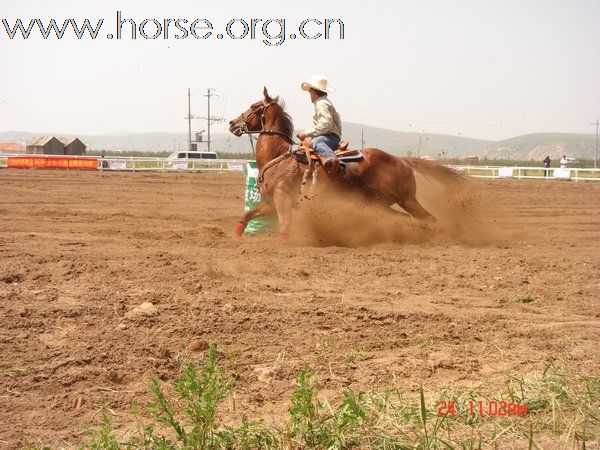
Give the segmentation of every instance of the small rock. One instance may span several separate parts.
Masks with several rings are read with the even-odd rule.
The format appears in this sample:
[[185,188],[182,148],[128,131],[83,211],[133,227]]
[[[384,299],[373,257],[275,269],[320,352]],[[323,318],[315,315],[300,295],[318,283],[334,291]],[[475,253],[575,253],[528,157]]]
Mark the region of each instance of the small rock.
[[227,303],[223,305],[222,309],[226,312],[232,312],[234,310],[234,306],[230,303]]
[[119,323],[117,326],[117,328],[121,330],[125,330],[127,327],[128,326],[124,323]]
[[150,302],[144,302],[134,308],[125,315],[128,318],[151,317],[156,317],[159,313],[158,308]]

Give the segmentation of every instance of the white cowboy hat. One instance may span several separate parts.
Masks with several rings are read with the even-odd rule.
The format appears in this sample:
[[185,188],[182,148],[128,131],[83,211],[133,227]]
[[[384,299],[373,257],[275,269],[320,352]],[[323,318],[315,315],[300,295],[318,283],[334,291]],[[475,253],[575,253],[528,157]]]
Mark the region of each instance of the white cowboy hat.
[[301,90],[307,91],[312,88],[324,92],[335,92],[335,88],[328,86],[327,79],[321,76],[315,75],[317,76],[311,76],[310,82],[303,82],[301,86]]

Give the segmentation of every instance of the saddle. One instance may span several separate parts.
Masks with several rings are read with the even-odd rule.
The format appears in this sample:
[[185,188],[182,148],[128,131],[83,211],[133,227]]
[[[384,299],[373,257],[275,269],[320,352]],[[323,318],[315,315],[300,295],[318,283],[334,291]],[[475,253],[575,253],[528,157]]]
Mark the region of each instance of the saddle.
[[[340,162],[345,163],[362,161],[364,157],[361,151],[357,149],[348,149],[349,143],[348,141],[341,141],[338,148],[334,152]],[[294,158],[303,164],[307,164],[308,160],[306,156],[306,148],[308,147],[311,159],[314,161],[320,161],[319,156],[309,146],[310,144],[304,141],[299,145],[296,144],[292,154]]]

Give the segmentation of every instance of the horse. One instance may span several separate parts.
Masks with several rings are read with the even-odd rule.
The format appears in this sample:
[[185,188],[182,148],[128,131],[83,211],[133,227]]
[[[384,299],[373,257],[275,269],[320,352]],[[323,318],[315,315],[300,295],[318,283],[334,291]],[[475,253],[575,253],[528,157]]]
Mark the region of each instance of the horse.
[[[285,241],[289,234],[293,209],[300,192],[304,173],[308,170],[308,166],[292,157],[294,125],[290,116],[285,110],[285,104],[278,96],[271,98],[266,87],[263,91],[263,98],[253,104],[244,112],[229,122],[229,131],[237,137],[247,134],[258,134],[255,149],[256,160],[259,172],[258,187],[266,201],[246,212],[233,231],[233,236],[241,236],[250,220],[276,212],[278,216],[280,239]],[[360,192],[367,200],[389,208],[396,204],[414,218],[424,222],[433,222],[437,220],[417,201],[415,171],[430,179],[434,179],[445,185],[459,184],[464,177],[449,168],[433,161],[411,158],[399,158],[377,148],[362,148],[363,160],[358,162],[346,163],[347,169],[340,177],[327,176],[319,164],[314,170],[320,171],[320,179],[327,179],[328,188],[338,189],[342,192],[349,191]]]

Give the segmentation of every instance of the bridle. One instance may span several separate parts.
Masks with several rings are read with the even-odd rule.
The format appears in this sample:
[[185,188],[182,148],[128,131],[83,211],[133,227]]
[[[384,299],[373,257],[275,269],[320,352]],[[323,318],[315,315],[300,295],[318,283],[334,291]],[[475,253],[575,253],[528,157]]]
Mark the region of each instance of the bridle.
[[[267,109],[273,105],[277,105],[277,102],[271,102],[265,105],[264,103],[259,107],[257,112],[251,109],[250,113],[246,112],[241,114],[242,121],[240,125],[240,134],[247,134],[249,137],[253,152],[256,157],[256,153],[254,145],[253,137],[252,135],[256,134],[260,135],[264,134],[271,135],[278,135],[284,138],[292,144],[296,143],[291,137],[284,133],[280,131],[276,130],[271,130],[265,129],[264,123],[264,119]],[[249,130],[247,124],[251,114],[258,114],[260,110],[261,130],[255,131]]]
[[[256,112],[251,109],[250,113],[245,112],[241,114],[242,121],[240,125],[240,130],[241,134],[247,134],[249,137],[252,149],[256,158],[256,153],[252,134],[264,135],[277,135],[283,137],[291,144],[288,150],[283,154],[268,162],[258,175],[257,180],[257,185],[260,186],[264,181],[264,174],[266,170],[292,155],[295,142],[290,136],[278,130],[273,130],[265,129],[264,120],[265,115],[268,108],[274,105],[277,105],[277,102],[271,102],[266,105],[263,103]],[[261,130],[256,131],[248,130],[247,123],[250,117],[250,114],[259,114],[259,110],[261,115]]]

